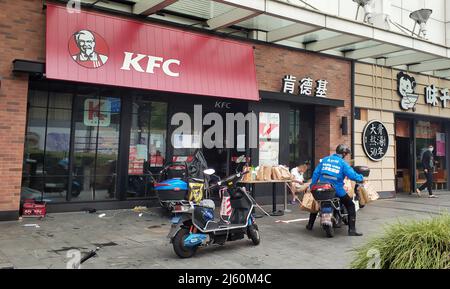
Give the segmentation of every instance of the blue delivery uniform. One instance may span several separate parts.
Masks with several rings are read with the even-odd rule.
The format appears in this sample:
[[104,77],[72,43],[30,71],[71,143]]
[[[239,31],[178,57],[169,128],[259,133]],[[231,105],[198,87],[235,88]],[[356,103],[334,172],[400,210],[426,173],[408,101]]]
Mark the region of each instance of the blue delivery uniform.
[[332,184],[336,190],[336,195],[341,198],[347,194],[344,188],[344,182],[345,176],[354,181],[361,182],[363,181],[363,176],[355,172],[351,166],[340,156],[336,154],[332,155],[324,158],[319,165],[315,170],[313,174],[311,185],[315,185],[318,181]]
[[[312,179],[311,186],[316,184],[319,182],[328,183],[332,184],[336,191],[336,195],[340,198],[340,202],[347,208],[349,220],[349,235],[358,236],[363,235],[356,232],[355,226],[356,220],[356,214],[355,205],[344,189],[344,180],[346,176],[353,181],[362,182],[365,178],[360,174],[356,173],[352,167],[345,161],[341,155],[337,154],[333,154],[333,155],[323,158],[321,162],[314,171]],[[317,213],[311,213],[307,229],[311,230],[317,216]]]

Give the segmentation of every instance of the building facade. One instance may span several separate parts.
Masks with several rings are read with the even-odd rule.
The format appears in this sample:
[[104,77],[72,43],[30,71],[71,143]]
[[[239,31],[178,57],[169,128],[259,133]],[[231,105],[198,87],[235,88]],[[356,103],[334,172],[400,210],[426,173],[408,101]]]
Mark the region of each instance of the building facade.
[[[355,100],[356,114],[355,125],[356,163],[369,166],[372,170],[371,175],[371,182],[377,190],[387,195],[395,195],[395,193],[407,193],[414,192],[416,188],[425,182],[425,178],[421,161],[421,156],[428,145],[434,145],[435,165],[434,179],[435,181],[434,190],[448,190],[449,186],[449,144],[450,104],[448,100],[448,88],[450,84],[448,80],[375,65],[357,63],[355,69]],[[370,121],[380,121],[385,125],[389,138],[386,152],[380,161],[372,161],[371,151],[365,151],[362,144],[369,145],[371,140],[362,135]]]
[[[294,166],[306,162],[313,166],[324,156],[333,151],[338,143],[352,143],[352,61],[254,40],[245,40],[183,27],[147,21],[128,15],[83,7],[80,13],[70,13],[60,1],[48,2],[44,7],[40,1],[1,1],[2,18],[15,15],[13,21],[2,21],[0,26],[1,44],[0,81],[1,130],[0,178],[4,184],[0,189],[0,220],[16,219],[19,215],[20,201],[26,198],[45,198],[51,211],[79,210],[87,206],[99,208],[125,208],[140,204],[158,205],[156,194],[148,188],[145,170],[157,173],[167,161],[179,156],[189,156],[198,148],[202,149],[210,165],[224,176],[234,170],[233,158],[245,154],[255,166],[264,163]],[[184,136],[181,141],[191,143],[181,149],[174,145],[173,135],[177,126],[171,122],[178,112],[202,119],[211,111],[223,116],[229,113],[254,113],[258,120],[258,148],[249,148],[247,136],[242,147],[206,149],[203,145],[193,145],[196,134],[195,124],[189,139]],[[200,124],[199,132],[204,132],[210,126]],[[196,111],[194,105],[202,105],[202,112]],[[267,125],[272,128],[270,132],[263,129]],[[262,189],[262,195],[271,193]]]

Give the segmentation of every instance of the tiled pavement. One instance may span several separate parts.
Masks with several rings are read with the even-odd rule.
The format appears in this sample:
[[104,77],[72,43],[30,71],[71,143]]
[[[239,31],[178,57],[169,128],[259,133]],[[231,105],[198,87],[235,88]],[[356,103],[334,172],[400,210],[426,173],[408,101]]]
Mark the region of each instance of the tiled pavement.
[[[86,261],[81,268],[252,268],[348,268],[353,254],[352,249],[361,244],[367,239],[380,233],[385,225],[401,220],[425,218],[450,209],[450,192],[441,192],[438,199],[419,198],[415,196],[402,195],[396,199],[382,200],[372,203],[358,212],[358,229],[365,233],[364,237],[348,237],[345,229],[340,229],[334,239],[326,239],[320,227],[316,226],[313,232],[306,232],[304,222],[286,224],[276,223],[274,219],[267,217],[257,219],[262,238],[261,245],[254,247],[248,239],[228,243],[224,246],[216,246],[200,249],[192,259],[178,259],[166,237],[170,227],[169,219],[161,215],[160,209],[152,209],[140,217],[138,213],[128,210],[99,212],[92,214],[83,212],[75,213],[51,214],[43,220],[25,219],[15,222],[0,222],[0,267],[29,268],[65,268],[70,259],[67,255],[68,250],[76,248],[84,254],[96,247],[100,247],[97,256]],[[301,211],[296,207],[291,207],[293,212],[279,218],[286,220],[307,218],[307,213]],[[41,227],[24,227],[25,224],[37,224]],[[103,219],[98,216],[102,213],[107,214]]]

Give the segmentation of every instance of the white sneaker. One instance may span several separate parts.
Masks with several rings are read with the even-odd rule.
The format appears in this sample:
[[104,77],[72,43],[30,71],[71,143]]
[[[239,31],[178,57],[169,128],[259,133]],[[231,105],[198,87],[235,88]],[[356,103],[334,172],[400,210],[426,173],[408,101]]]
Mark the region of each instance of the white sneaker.
[[429,198],[439,198],[435,195],[429,195]]
[[418,197],[421,197],[421,191],[418,189],[416,189],[416,194],[417,192]]

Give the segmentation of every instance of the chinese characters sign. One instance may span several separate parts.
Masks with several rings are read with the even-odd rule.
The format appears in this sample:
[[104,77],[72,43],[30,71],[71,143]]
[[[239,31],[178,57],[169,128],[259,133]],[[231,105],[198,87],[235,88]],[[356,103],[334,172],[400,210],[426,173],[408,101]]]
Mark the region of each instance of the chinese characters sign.
[[389,146],[389,137],[388,132],[384,124],[379,121],[375,120],[368,123],[365,128],[363,133],[362,140],[363,147],[366,154],[371,160],[376,161],[381,161],[385,156],[388,150]]
[[316,84],[314,88],[314,80],[309,77],[305,77],[297,81],[296,77],[292,75],[286,75],[283,79],[283,85],[282,92],[284,93],[295,94],[296,87],[298,86],[298,94],[304,96],[313,96],[313,94],[318,97],[327,97],[328,81],[323,79],[317,80],[315,82]]
[[439,89],[435,87],[435,84],[425,87],[425,102],[435,107],[440,105],[441,104],[443,108],[447,108],[448,103],[446,102],[450,101],[450,97],[449,90],[448,88],[443,89]]
[[[416,110],[415,106],[418,101],[419,97],[415,90],[417,85],[414,77],[412,77],[404,72],[400,72],[397,76],[397,91],[400,97],[402,97],[401,103],[400,107],[404,110],[412,109],[412,112]],[[441,105],[443,109],[444,108],[450,107],[450,90],[447,88],[438,89],[434,84],[432,84],[425,87],[424,92],[425,99],[425,103],[434,107]]]

